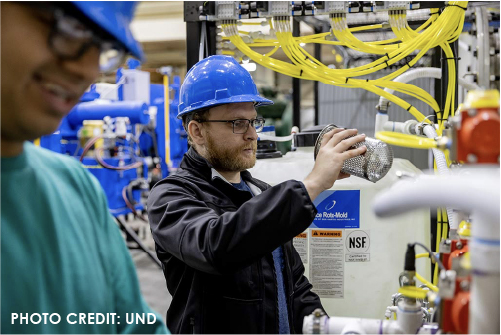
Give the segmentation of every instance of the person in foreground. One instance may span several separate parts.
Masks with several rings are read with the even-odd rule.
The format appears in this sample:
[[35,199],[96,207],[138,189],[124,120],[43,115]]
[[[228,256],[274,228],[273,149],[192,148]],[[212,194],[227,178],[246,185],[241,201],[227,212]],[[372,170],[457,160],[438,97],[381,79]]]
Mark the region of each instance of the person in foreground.
[[312,286],[304,275],[304,267],[291,241],[311,224],[317,212],[312,201],[323,191],[332,187],[336,180],[346,176],[339,173],[345,159],[365,153],[365,147],[347,150],[365,137],[354,130],[336,130],[325,135],[323,143],[312,171],[303,182],[291,180],[272,187],[252,177],[247,170],[255,165],[258,133],[263,127],[264,120],[259,118],[255,108],[273,103],[260,96],[250,74],[230,56],[212,56],[198,62],[187,74],[180,92],[179,115],[188,134],[191,147],[185,155],[177,173],[158,182],[150,192],[147,208],[158,257],[162,261],[168,289],[173,298],[167,314],[167,326],[175,333],[302,333],[303,317],[322,307],[319,297],[311,290]]
[[[118,228],[108,210],[106,198],[97,180],[74,159],[45,150],[30,142],[57,129],[61,120],[79,100],[84,91],[96,80],[100,71],[111,71],[121,64],[126,53],[141,58],[143,51],[128,29],[136,5],[131,2],[1,2],[1,274],[1,333],[168,333],[161,318],[148,307],[141,296],[134,265]],[[134,314],[149,316],[149,322],[127,322]]]

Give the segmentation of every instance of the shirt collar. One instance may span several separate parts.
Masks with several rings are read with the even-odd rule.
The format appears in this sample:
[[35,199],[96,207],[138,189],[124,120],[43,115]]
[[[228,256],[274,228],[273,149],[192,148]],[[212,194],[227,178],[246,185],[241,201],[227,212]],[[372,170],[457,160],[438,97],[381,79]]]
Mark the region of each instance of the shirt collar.
[[211,168],[211,179],[214,180],[215,178],[219,178],[226,182],[227,183],[231,185],[231,183],[224,178],[218,171],[213,168]]

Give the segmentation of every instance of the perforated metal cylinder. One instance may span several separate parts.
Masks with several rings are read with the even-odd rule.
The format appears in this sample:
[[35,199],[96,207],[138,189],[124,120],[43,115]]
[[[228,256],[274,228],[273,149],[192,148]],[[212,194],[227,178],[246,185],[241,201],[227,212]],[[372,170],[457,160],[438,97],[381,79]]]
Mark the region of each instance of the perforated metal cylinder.
[[[384,177],[391,168],[393,161],[393,153],[391,148],[385,143],[374,138],[366,137],[365,141],[357,143],[351,148],[354,149],[364,145],[368,148],[364,154],[346,160],[343,165],[341,172],[362,178],[363,178],[372,182],[376,182]],[[323,136],[330,131],[338,127],[334,124],[330,124],[323,129],[319,135],[316,141],[314,153],[314,158],[316,158],[321,145]]]

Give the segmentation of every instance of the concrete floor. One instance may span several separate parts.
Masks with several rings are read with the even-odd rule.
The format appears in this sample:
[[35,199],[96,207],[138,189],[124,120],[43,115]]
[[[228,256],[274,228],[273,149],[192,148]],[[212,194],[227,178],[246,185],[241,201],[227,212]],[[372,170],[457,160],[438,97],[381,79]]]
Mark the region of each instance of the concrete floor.
[[165,280],[162,270],[159,267],[146,253],[140,250],[130,250],[133,259],[136,266],[138,278],[140,283],[140,287],[144,298],[150,307],[161,315],[165,322],[166,313],[172,299],[171,295],[167,291]]
[[[168,293],[164,276],[162,270],[146,253],[139,249],[129,249],[132,257],[135,264],[142,294],[145,300],[151,308],[160,314],[165,321],[167,311],[172,299],[171,295]],[[144,244],[155,254],[154,247],[154,242],[151,236],[149,225],[139,220],[130,220],[126,223],[136,231]],[[137,244],[133,242],[127,242],[129,246],[137,246]]]

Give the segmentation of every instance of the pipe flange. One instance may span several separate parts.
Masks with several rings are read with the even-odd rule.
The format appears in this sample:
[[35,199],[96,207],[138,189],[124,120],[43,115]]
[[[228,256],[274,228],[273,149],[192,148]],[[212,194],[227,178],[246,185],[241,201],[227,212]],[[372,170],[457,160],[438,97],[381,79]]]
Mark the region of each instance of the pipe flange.
[[425,118],[425,119],[416,125],[415,128],[416,135],[425,135],[424,132],[424,127],[429,125],[433,126],[433,124],[431,124],[425,123],[425,121],[432,117],[436,117],[434,115],[430,115],[426,117]]
[[303,328],[303,332],[309,334],[325,334],[326,332],[325,326],[327,322],[327,316],[323,310],[318,308],[313,311],[313,313],[305,317],[304,322]]

